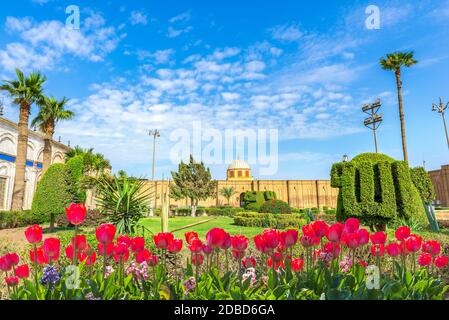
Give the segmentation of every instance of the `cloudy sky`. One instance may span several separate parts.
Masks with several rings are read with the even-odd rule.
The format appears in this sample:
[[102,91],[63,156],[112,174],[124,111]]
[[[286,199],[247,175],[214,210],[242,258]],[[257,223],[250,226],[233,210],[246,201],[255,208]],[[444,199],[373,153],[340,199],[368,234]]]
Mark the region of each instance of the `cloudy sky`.
[[[378,132],[380,151],[400,159],[402,154],[394,75],[379,68],[378,60],[384,54],[398,50],[413,50],[419,63],[403,72],[405,116],[410,163],[414,166],[425,163],[427,169],[435,169],[449,161],[441,118],[430,109],[439,96],[449,101],[449,1],[314,1],[234,1],[74,1],[80,12],[79,30],[66,23],[68,2],[52,0],[17,0],[4,3],[0,15],[0,79],[11,79],[16,66],[26,72],[38,69],[48,77],[44,90],[49,95],[70,97],[70,107],[77,113],[75,120],[59,124],[55,136],[74,145],[93,148],[111,160],[114,170],[123,169],[134,175],[150,177],[152,143],[147,129],[160,129],[161,135],[157,143],[156,177],[166,176],[177,166],[169,158],[178,142],[172,138],[181,128],[193,133],[195,123],[224,133],[226,129],[247,129],[257,132],[264,129],[278,130],[278,171],[273,175],[260,174],[261,163],[253,164],[253,176],[263,179],[328,179],[331,164],[347,153],[351,158],[359,153],[374,150],[372,132],[363,126],[362,104],[381,98],[384,121]],[[366,6],[375,4],[380,9],[380,29],[366,29]],[[226,161],[224,154],[222,164],[209,164],[215,178],[225,178]],[[18,117],[17,108],[5,98],[5,116],[16,121]],[[234,157],[249,158],[233,148],[226,149],[223,141],[223,153],[232,152]]]

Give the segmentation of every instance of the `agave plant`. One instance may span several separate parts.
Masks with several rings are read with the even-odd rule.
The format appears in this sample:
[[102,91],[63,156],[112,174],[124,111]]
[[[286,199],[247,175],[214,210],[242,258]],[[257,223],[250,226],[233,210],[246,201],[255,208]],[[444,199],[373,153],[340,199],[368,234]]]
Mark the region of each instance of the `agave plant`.
[[111,177],[102,176],[97,179],[95,184],[96,192],[96,200],[98,205],[109,218],[110,222],[116,226],[118,232],[125,233],[134,233],[135,229],[139,220],[148,209],[149,205],[149,200],[151,196],[151,189],[145,189],[144,181],[124,175]]

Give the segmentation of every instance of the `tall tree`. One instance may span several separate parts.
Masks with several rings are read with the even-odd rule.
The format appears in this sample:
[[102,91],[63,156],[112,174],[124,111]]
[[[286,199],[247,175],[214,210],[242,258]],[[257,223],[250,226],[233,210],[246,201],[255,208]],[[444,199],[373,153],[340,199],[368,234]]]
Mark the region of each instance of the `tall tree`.
[[230,203],[230,200],[232,196],[236,193],[235,189],[232,187],[223,187],[223,188],[219,190],[220,194],[221,195],[227,199],[227,204],[229,207]]
[[43,173],[47,170],[51,163],[52,149],[51,141],[52,141],[55,129],[56,124],[61,120],[66,120],[70,119],[74,117],[74,112],[65,108],[69,100],[64,97],[64,98],[59,101],[53,97],[43,97],[38,103],[40,109],[38,115],[33,119],[31,125],[34,126],[38,126],[39,128],[45,135],[44,139],[43,162]]
[[32,72],[26,77],[20,69],[16,69],[16,73],[17,79],[13,80],[5,80],[0,87],[0,89],[8,92],[13,102],[19,106],[18,138],[15,167],[15,174],[12,201],[12,210],[22,210],[25,188],[25,174],[27,154],[28,136],[28,127],[29,117],[31,110],[31,105],[41,99],[43,90],[42,86],[46,79],[45,77],[38,72]]
[[191,206],[191,216],[195,216],[199,200],[204,200],[215,195],[216,191],[216,181],[213,181],[211,176],[210,169],[205,167],[203,162],[199,163],[194,161],[193,156],[191,154],[189,163],[181,162],[178,167],[178,172],[171,172],[173,180],[173,184],[170,185],[170,197],[177,200],[186,198],[190,200]]
[[110,162],[105,158],[103,154],[99,153],[94,153],[93,148],[83,149],[79,146],[75,146],[75,147],[67,152],[65,156],[66,161],[76,156],[82,156],[84,161],[84,170],[85,174],[89,175],[93,175],[97,176],[104,172],[107,169],[111,168]]
[[409,67],[417,63],[413,56],[415,54],[412,52],[396,52],[394,53],[388,54],[380,59],[380,63],[381,67],[385,70],[394,71],[396,79],[398,99],[399,115],[401,127],[401,132],[403,152],[404,161],[408,161],[408,156],[406,144],[406,131],[405,126],[403,106],[402,91],[401,68],[404,67]]

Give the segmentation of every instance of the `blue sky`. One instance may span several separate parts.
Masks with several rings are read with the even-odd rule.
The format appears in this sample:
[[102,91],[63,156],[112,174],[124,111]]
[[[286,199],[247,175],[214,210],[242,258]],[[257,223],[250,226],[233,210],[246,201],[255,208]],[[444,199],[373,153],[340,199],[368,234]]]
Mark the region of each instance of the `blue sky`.
[[[192,128],[192,121],[200,120],[203,127],[219,129],[277,129],[279,137],[279,169],[275,175],[264,176],[258,173],[259,164],[253,165],[253,176],[262,179],[328,179],[331,164],[347,154],[351,157],[374,149],[371,131],[363,127],[364,114],[360,111],[361,104],[382,98],[384,121],[378,132],[380,151],[400,159],[402,154],[394,75],[379,68],[378,61],[384,54],[398,50],[413,50],[419,63],[403,72],[404,102],[410,165],[421,165],[425,159],[427,169],[435,169],[449,161],[441,118],[430,109],[440,96],[449,101],[449,27],[449,1],[257,1],[108,1],[78,1],[26,0],[5,2],[0,13],[0,79],[12,78],[15,66],[26,71],[41,70],[47,77],[46,94],[71,98],[70,106],[77,114],[76,120],[59,124],[55,136],[83,147],[93,147],[111,160],[114,170],[123,169],[134,175],[148,177],[151,172],[151,141],[147,134],[147,129],[158,128],[162,135],[157,144],[156,178],[166,175],[177,166],[170,161],[170,151],[176,143],[169,138],[176,128]],[[370,30],[365,27],[367,5],[377,5],[380,10],[380,29]],[[80,30],[66,28],[66,8],[70,3],[80,8]],[[224,179],[226,167],[226,163],[210,166],[215,178]],[[5,97],[6,117],[17,120],[17,109]]]

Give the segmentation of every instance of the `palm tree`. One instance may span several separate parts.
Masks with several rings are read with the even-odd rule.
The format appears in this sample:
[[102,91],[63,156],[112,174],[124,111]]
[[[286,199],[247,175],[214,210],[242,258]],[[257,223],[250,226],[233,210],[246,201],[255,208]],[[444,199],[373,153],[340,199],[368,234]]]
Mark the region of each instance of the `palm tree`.
[[74,112],[70,110],[64,109],[69,100],[64,97],[63,99],[58,101],[53,97],[43,97],[38,103],[40,110],[38,114],[32,121],[31,126],[38,126],[41,131],[45,134],[44,140],[43,161],[43,173],[47,170],[51,163],[52,148],[51,143],[54,133],[57,122],[61,120],[66,120],[70,119],[74,117]]
[[220,194],[221,195],[227,199],[227,204],[229,207],[230,203],[230,200],[232,196],[236,193],[235,189],[232,187],[223,187],[223,188],[219,190]]
[[74,148],[68,151],[65,155],[66,161],[76,156],[82,156],[84,163],[84,170],[85,174],[98,176],[100,174],[104,172],[104,170],[111,168],[110,162],[105,158],[103,154],[99,153],[94,153],[93,148],[84,149],[76,145]]
[[24,193],[25,189],[25,174],[27,154],[28,134],[28,127],[29,117],[31,110],[31,105],[41,99],[43,90],[42,86],[46,79],[45,77],[38,72],[32,72],[26,78],[24,75],[19,69],[16,69],[16,73],[17,79],[13,80],[5,80],[0,89],[8,92],[13,102],[19,106],[18,138],[16,159],[15,166],[15,173],[12,203],[12,210],[22,210],[23,206]]
[[406,137],[403,106],[402,95],[401,67],[409,67],[417,63],[413,56],[415,54],[412,52],[396,52],[394,53],[388,54],[380,59],[380,63],[383,69],[393,71],[395,72],[397,86],[398,98],[399,113],[401,128],[402,143],[404,160],[408,162],[408,157],[406,143]]

